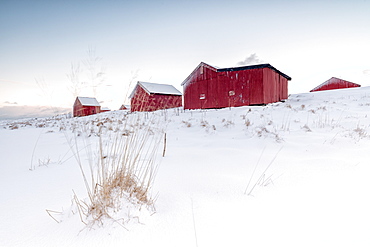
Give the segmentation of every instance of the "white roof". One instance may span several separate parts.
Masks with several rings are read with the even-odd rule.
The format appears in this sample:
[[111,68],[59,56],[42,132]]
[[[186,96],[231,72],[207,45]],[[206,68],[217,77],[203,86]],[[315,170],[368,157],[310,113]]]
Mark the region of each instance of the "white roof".
[[130,95],[129,98],[131,98],[134,94],[138,85],[140,85],[147,93],[152,94],[159,94],[178,95],[182,95],[182,93],[173,86],[171,85],[165,84],[161,84],[145,82],[141,82],[139,81],[133,91]]
[[97,98],[83,97],[77,97],[77,98],[80,102],[82,105],[87,106],[100,106],[99,102],[95,99]]

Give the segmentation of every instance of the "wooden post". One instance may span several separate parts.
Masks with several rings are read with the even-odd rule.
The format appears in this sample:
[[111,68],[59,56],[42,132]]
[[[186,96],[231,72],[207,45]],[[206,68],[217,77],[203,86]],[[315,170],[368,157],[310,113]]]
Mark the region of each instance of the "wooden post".
[[163,157],[165,156],[166,148],[166,132],[164,135],[164,145],[162,158]]

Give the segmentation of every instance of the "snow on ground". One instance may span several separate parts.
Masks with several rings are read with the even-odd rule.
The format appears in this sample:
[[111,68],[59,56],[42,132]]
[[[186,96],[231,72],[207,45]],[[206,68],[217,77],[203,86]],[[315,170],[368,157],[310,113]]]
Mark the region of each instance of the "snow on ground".
[[[106,121],[107,131],[115,129],[124,118],[125,111],[104,113],[82,118],[70,118],[30,119],[0,122],[0,170],[0,246],[266,246],[369,246],[370,217],[369,180],[370,169],[369,158],[370,130],[370,87],[352,89],[291,95],[286,102],[267,105],[210,110],[170,110],[151,113],[135,113],[127,116],[141,116],[144,121],[156,116],[167,133],[167,144],[165,157],[159,157],[160,167],[152,191],[153,195],[159,194],[155,204],[156,214],[143,210],[126,225],[127,229],[108,221],[104,227],[95,226],[87,229],[81,222],[77,213],[73,213],[73,191],[80,197],[87,197],[81,174],[67,141],[76,125],[90,126],[94,130],[96,121]],[[64,213],[53,215],[62,222],[58,223],[47,214],[46,209]],[[92,135],[91,142],[98,139]]]

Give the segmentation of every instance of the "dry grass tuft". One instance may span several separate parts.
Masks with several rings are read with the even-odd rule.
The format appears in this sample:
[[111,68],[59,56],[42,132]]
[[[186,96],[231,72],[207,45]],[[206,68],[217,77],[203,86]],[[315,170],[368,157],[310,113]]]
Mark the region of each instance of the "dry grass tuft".
[[245,126],[247,127],[251,126],[251,123],[249,119],[245,119]]
[[204,128],[208,128],[209,127],[209,123],[205,120],[202,120],[200,124],[200,126]]
[[307,132],[312,132],[312,131],[308,126],[306,123],[305,125],[301,128]]
[[[79,166],[81,171],[88,196],[87,201],[79,200],[76,195],[74,200],[83,223],[91,226],[95,224],[102,225],[105,219],[114,219],[119,214],[123,207],[140,207],[144,206],[153,211],[155,199],[150,194],[153,183],[158,170],[158,163],[156,162],[157,152],[163,138],[164,132],[160,125],[159,120],[154,118],[150,121],[140,118],[141,114],[133,115],[132,113],[131,118],[122,120],[123,125],[117,126],[113,132],[111,128],[104,127],[107,123],[112,127],[113,122],[106,118],[96,124],[98,127],[95,145],[90,143],[91,139],[90,130],[86,125],[81,125],[75,133],[74,138],[69,139],[69,143]],[[88,162],[88,166],[82,162],[79,151],[78,145],[78,141],[84,141],[84,148],[87,152]],[[129,219],[124,219],[124,222],[129,221]]]
[[18,125],[10,125],[9,128],[10,130],[14,130],[19,128]]
[[186,127],[190,128],[192,125],[190,122],[186,121],[183,120],[182,122]]
[[222,121],[224,127],[228,128],[235,125],[233,121],[224,119]]

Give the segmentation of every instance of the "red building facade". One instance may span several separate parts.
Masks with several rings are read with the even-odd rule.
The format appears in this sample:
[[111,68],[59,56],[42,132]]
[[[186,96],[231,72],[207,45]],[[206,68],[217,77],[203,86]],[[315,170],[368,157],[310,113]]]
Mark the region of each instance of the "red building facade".
[[182,106],[182,95],[180,91],[179,91],[171,85],[164,84],[160,84],[144,82],[138,82],[136,86],[130,96],[131,102],[131,112],[140,111],[153,111],[163,109],[174,108]]
[[95,114],[100,113],[101,106],[95,98],[83,97],[77,97],[74,103],[73,108],[73,116],[76,117],[86,116]]
[[218,108],[266,104],[280,101],[288,98],[288,82],[291,78],[276,69],[269,64],[264,64],[248,66],[228,68],[217,68],[202,62],[196,68],[182,83],[184,95],[184,109],[195,109]]
[[340,89],[357,87],[361,87],[361,85],[347,81],[334,77],[332,77],[332,78],[328,80],[311,90],[310,92],[322,91],[329,90]]

